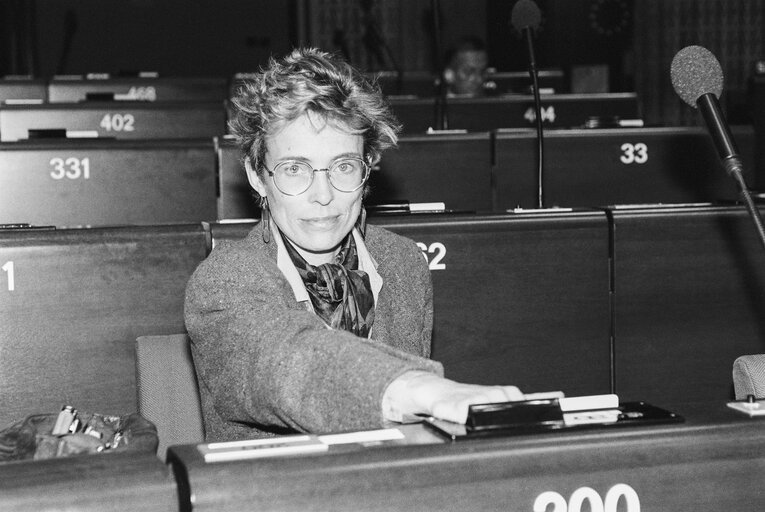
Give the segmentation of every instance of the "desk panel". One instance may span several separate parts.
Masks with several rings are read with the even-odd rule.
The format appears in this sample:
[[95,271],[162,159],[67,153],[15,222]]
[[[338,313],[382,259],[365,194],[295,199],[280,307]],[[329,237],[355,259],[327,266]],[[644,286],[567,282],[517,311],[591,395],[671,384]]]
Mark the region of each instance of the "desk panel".
[[178,510],[178,496],[175,482],[168,468],[154,454],[112,453],[33,461],[23,461],[0,464],[0,510],[18,512],[60,511],[65,512],[121,512],[128,510],[154,512]]
[[[435,77],[431,72],[419,71],[406,71],[401,75],[393,70],[367,74],[367,78],[375,80],[386,96],[407,96],[434,97],[438,92],[438,85]],[[483,85],[488,94],[530,93],[531,81],[528,71],[504,71],[502,72],[489,72]],[[537,72],[540,89],[552,89],[557,93],[566,93],[568,88],[564,72],[559,69],[542,69]]]
[[66,403],[81,409],[108,414],[122,414],[136,411],[134,343],[139,335],[184,333],[183,308],[185,285],[192,272],[206,255],[206,237],[201,225],[164,226],[54,230],[0,230],[0,382],[0,409],[9,422],[33,413],[58,411]]
[[[369,182],[370,193],[365,200],[365,204],[382,204],[394,201],[423,202],[444,202],[447,209],[489,212],[492,206],[491,185],[492,148],[490,133],[484,132],[458,135],[405,135],[400,138],[398,148],[387,150],[378,166],[373,170]],[[231,138],[218,138],[217,144],[220,196],[218,203],[218,219],[259,218],[261,214],[255,204],[243,166],[239,149]]]
[[293,510],[420,510],[449,511],[616,510],[634,512],[639,510],[684,511],[759,510],[762,498],[761,482],[765,472],[765,430],[761,421],[730,417],[724,421],[709,423],[691,421],[678,426],[605,429],[576,434],[547,434],[430,445],[371,447],[332,447],[324,454],[205,464],[195,445],[173,446],[168,454],[180,484],[193,496],[194,511]]
[[0,144],[0,223],[27,223],[40,225],[85,226],[205,221],[216,218],[216,164],[212,141],[207,139],[139,141],[84,139],[63,139],[54,141],[31,141]]
[[110,96],[109,100],[126,101],[172,102],[177,101],[215,101],[222,102],[228,98],[228,80],[223,77],[122,77],[102,76],[91,77],[80,75],[68,75],[64,76],[54,76],[48,84],[48,98],[51,103],[73,103],[85,101],[93,95]]
[[400,199],[411,203],[430,202],[443,202],[447,210],[465,210],[483,212],[491,212],[491,178],[492,150],[490,133],[485,132],[457,135],[446,135],[402,136],[398,148],[385,151],[377,168],[373,171],[369,181],[370,194],[364,201],[368,204],[386,204]]
[[219,193],[217,219],[260,219],[260,210],[257,206],[253,195],[253,191],[248,181],[243,163],[241,151],[233,139],[229,136],[215,138],[218,175],[218,183]]
[[748,184],[755,189],[761,191],[765,190],[765,75],[755,74],[749,79],[748,90],[748,98],[749,116],[754,127],[756,140],[755,147],[755,159],[752,164],[754,169],[756,169],[754,182]]
[[88,102],[84,103],[52,103],[41,105],[0,106],[0,140],[5,142],[29,139],[29,130],[65,130],[69,132],[85,132],[90,136],[124,139],[179,138],[211,138],[226,132],[226,110],[223,102]]
[[612,209],[613,222],[615,355],[616,392],[624,399],[636,399],[659,403],[670,401],[713,399],[725,400],[733,396],[731,374],[733,361],[740,355],[765,352],[765,255],[757,237],[752,221],[743,207],[656,207],[640,209]]
[[42,79],[36,79],[23,76],[18,76],[14,77],[8,77],[0,78],[0,105],[6,102],[23,101],[37,101],[42,102],[46,100],[47,94],[46,82]]
[[[447,377],[462,381],[486,384],[513,383],[526,391],[562,390],[573,395],[604,393],[610,390],[610,336],[608,230],[606,218],[602,212],[547,213],[497,216],[443,215],[414,215],[407,217],[373,217],[369,220],[420,243],[431,265],[434,288],[435,319],[432,357],[444,364]],[[213,241],[244,236],[253,225],[212,225]]]
[[[710,202],[720,200],[736,200],[739,196],[735,183],[722,168],[713,143],[707,131],[700,128],[641,128],[562,130],[547,130],[544,134],[545,160],[543,186],[545,207],[586,207],[625,204]],[[535,131],[513,132],[507,131],[496,134],[496,162],[494,180],[496,186],[497,212],[516,207],[533,208],[537,206],[537,144]],[[736,126],[732,131],[746,165],[746,181],[753,184],[755,155],[754,130],[749,126]]]
[[[536,126],[533,95],[508,95],[504,96],[479,98],[448,98],[448,128],[472,131],[487,131],[503,128],[524,128]],[[606,93],[602,94],[563,94],[543,95],[540,100],[543,113],[543,125],[547,128],[560,128],[583,127],[589,117],[595,116],[631,119],[640,118],[639,107],[635,93]],[[408,133],[420,133],[437,126],[435,118],[435,98],[412,99],[392,98],[390,102],[393,111],[402,123],[404,131]]]

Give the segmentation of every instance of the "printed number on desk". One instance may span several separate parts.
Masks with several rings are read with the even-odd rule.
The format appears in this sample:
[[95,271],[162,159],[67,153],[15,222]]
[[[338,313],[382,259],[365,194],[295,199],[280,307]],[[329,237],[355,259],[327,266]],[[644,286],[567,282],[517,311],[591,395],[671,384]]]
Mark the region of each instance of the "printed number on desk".
[[620,161],[625,164],[645,164],[648,160],[648,146],[644,143],[623,143],[620,147],[621,152]]
[[0,267],[4,271],[6,275],[7,289],[9,291],[15,291],[14,261],[8,261]]
[[[543,492],[535,500],[533,506],[533,512],[580,512],[585,509],[594,512],[616,512],[621,509],[627,512],[640,512],[640,502],[636,491],[629,485],[621,483],[615,485],[608,490],[604,499],[591,487],[580,487],[572,493],[568,501],[559,493],[552,491]],[[619,502],[622,498],[626,508],[618,508]],[[583,506],[586,500],[589,506]],[[552,509],[548,509],[548,505],[552,505]]]
[[128,100],[147,101],[157,101],[157,93],[155,87],[151,86],[132,86],[129,90],[124,99]]
[[90,162],[89,158],[81,158],[71,157],[65,158],[55,157],[50,160],[49,164],[52,168],[50,175],[54,180],[61,180],[65,178],[73,180],[78,179],[90,179]]
[[102,119],[99,125],[108,132],[114,131],[115,132],[130,132],[135,131],[135,120],[133,115],[128,113],[124,114],[114,113],[116,114],[106,114]]
[[423,256],[428,263],[430,270],[446,270],[446,265],[443,261],[446,255],[446,248],[444,244],[439,242],[435,242],[428,245],[421,242],[417,242],[418,247],[421,249]]
[[[551,123],[555,123],[556,116],[555,107],[552,105],[540,108],[541,118],[543,122],[548,121]],[[524,118],[530,123],[536,122],[536,112],[533,107],[529,107],[524,114]]]

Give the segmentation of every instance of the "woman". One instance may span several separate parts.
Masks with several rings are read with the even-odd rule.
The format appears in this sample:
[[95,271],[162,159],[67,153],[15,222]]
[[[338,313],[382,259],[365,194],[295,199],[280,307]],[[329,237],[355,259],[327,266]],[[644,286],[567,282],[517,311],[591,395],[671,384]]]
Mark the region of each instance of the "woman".
[[366,226],[362,201],[369,173],[383,150],[396,144],[398,128],[379,91],[345,62],[315,49],[300,49],[279,61],[274,60],[239,92],[231,128],[243,151],[248,180],[259,197],[264,219],[244,240],[219,244],[195,272],[187,287],[185,315],[201,392],[207,441],[246,438],[296,432],[327,432],[377,428],[415,414],[427,414],[464,423],[468,404],[520,399],[522,395],[516,387],[467,385],[444,379],[442,365],[429,359],[432,324],[432,287],[426,262],[415,242],[375,226]]

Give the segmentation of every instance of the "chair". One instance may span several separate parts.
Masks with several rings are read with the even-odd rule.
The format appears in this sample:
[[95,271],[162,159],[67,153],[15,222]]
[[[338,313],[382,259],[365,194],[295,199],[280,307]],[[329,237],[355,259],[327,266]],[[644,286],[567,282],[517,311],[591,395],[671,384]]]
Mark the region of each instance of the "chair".
[[135,344],[136,360],[136,380],[139,412],[156,425],[159,438],[158,455],[164,461],[167,447],[177,444],[199,443],[204,441],[204,432],[199,391],[187,334],[174,334],[172,335],[155,335],[138,337]]
[[765,398],[765,354],[742,355],[734,361],[732,371],[735,395],[737,400],[746,399],[749,394],[754,395],[755,398]]

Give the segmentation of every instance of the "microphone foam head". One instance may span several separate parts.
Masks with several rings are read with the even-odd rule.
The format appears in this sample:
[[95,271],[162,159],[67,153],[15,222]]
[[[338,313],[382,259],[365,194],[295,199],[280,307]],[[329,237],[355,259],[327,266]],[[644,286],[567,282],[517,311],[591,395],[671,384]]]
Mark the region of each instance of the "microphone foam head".
[[711,93],[719,98],[723,89],[723,72],[719,62],[713,54],[704,47],[692,45],[681,49],[674,57],[671,64],[671,81],[676,92],[684,102],[695,108],[697,107],[696,102],[703,95]]
[[511,23],[516,30],[521,31],[526,28],[537,29],[541,22],[541,11],[533,0],[518,0],[513,7],[511,14]]

